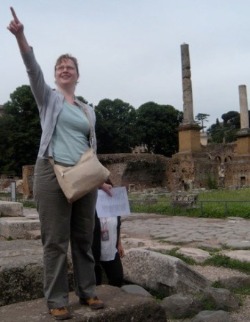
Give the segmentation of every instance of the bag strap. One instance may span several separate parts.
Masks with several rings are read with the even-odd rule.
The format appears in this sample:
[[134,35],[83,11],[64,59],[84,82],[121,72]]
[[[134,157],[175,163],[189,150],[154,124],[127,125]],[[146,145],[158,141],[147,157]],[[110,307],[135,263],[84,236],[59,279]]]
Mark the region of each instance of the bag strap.
[[89,141],[90,147],[94,149],[93,147],[94,137],[94,128],[92,124],[88,109],[86,106],[86,104],[81,101],[77,99],[75,100],[77,104],[81,107],[89,122],[90,126],[90,130]]
[[[94,150],[93,146],[94,138],[94,126],[93,128],[92,124],[88,109],[85,107],[85,103],[81,102],[81,101],[77,99],[75,100],[78,105],[82,108],[83,112],[86,116],[89,122],[90,126],[90,130],[89,141],[90,147]],[[49,160],[52,166],[54,166],[55,163],[53,158],[51,157],[50,156]]]
[[53,167],[55,164],[54,159],[51,157],[49,157],[49,161]]

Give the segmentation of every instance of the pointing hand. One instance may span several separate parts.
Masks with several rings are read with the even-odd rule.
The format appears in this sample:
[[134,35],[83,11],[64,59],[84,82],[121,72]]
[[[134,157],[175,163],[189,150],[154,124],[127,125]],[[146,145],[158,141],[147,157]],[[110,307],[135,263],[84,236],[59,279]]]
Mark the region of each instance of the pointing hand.
[[17,16],[13,8],[14,7],[10,7],[11,12],[13,17],[13,21],[12,19],[8,27],[7,28],[10,32],[16,36],[22,33],[23,33],[24,29],[24,27],[22,23],[21,23],[17,17]]

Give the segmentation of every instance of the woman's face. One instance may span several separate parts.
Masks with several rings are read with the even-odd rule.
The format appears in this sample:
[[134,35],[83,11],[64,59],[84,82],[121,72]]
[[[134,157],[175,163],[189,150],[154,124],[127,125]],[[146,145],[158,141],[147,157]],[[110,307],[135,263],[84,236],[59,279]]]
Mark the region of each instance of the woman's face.
[[76,67],[72,59],[63,59],[55,68],[55,77],[56,83],[59,87],[63,87],[71,85],[75,86],[79,77]]

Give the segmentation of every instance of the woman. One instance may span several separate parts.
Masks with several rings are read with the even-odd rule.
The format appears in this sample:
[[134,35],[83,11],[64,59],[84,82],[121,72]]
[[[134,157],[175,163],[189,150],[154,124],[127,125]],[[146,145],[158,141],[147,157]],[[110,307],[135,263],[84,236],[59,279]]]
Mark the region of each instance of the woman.
[[[52,156],[55,162],[68,166],[74,165],[89,147],[89,140],[90,128],[94,129],[95,121],[95,114],[92,108],[76,99],[75,90],[79,75],[77,59],[67,54],[59,57],[55,65],[55,81],[57,87],[55,91],[46,84],[42,71],[36,60],[32,49],[28,43],[24,33],[24,27],[17,17],[13,8],[10,8],[13,18],[8,27],[9,31],[15,36],[30,80],[30,85],[38,107],[42,131],[40,146],[35,167],[34,182],[34,194],[41,223],[41,233],[44,255],[44,293],[50,313],[55,319],[67,319],[71,318],[68,306],[69,302],[68,293],[67,264],[67,256],[68,246],[70,240],[75,283],[75,289],[81,304],[87,305],[93,309],[103,308],[105,304],[95,295],[95,284],[94,261],[91,249],[93,234],[95,209],[97,194],[97,189],[71,204],[66,199],[59,186],[51,164],[48,159]],[[92,147],[96,148],[96,140],[94,135]],[[102,188],[105,190],[105,184]]]

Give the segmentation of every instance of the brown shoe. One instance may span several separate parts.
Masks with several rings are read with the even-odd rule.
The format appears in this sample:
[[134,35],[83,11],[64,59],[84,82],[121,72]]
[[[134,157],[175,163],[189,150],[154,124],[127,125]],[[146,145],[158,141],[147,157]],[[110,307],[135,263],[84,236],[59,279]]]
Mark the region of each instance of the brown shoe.
[[91,309],[95,310],[104,308],[104,304],[102,300],[98,299],[98,297],[96,296],[94,297],[89,298],[83,299],[85,298],[80,298],[80,304],[82,305],[86,305],[90,307]]
[[57,320],[64,320],[71,319],[72,316],[71,315],[67,307],[60,307],[62,308],[58,308],[50,309],[49,312],[54,319]]

